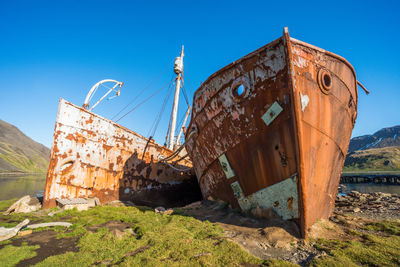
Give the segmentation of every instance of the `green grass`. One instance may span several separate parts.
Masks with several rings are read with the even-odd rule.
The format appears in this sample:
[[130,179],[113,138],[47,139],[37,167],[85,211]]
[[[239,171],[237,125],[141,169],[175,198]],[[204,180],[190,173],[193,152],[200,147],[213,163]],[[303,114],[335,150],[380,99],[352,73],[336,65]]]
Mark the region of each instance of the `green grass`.
[[[328,255],[322,257],[313,259],[309,265],[312,266],[361,266],[400,266],[400,223],[397,221],[386,221],[367,224],[364,228],[364,230],[375,231],[366,235],[358,231],[352,229],[349,233],[357,237],[355,240],[349,241],[333,240],[319,239],[313,244],[318,250],[325,251]],[[383,236],[379,233],[383,232],[392,235]]]
[[365,229],[373,231],[379,231],[387,233],[387,234],[400,236],[400,221],[382,221],[380,222],[376,222],[368,223],[365,228]]
[[19,148],[3,142],[0,142],[0,158],[7,162],[16,167],[19,171],[29,173],[43,173],[47,172],[48,161],[39,155],[37,154],[33,156],[29,157]]
[[[56,266],[62,264],[66,266],[90,266],[94,264],[120,264],[124,266],[191,266],[195,265],[214,266],[226,265],[231,266],[238,266],[246,263],[253,264],[262,264],[262,260],[241,249],[238,245],[225,239],[221,228],[214,224],[179,215],[160,215],[147,208],[125,207],[96,207],[87,211],[81,212],[70,210],[56,215],[54,219],[65,217],[75,225],[71,229],[61,230],[58,236],[62,238],[73,236],[80,236],[78,243],[79,251],[66,253],[61,255],[52,256],[37,265],[40,266]],[[87,231],[87,227],[102,224],[109,221],[118,221],[129,224],[134,231],[134,235],[128,234],[121,239],[116,238],[108,229],[103,227],[94,232]]]
[[[22,214],[8,216],[10,225],[14,219],[19,222],[26,217],[44,222],[49,221],[68,221],[74,224],[69,229],[61,227],[53,228],[58,234],[57,238],[77,238],[78,251],[51,256],[36,265],[39,266],[89,266],[98,265],[103,266],[110,265],[133,266],[240,266],[244,265],[269,266],[299,266],[286,261],[275,259],[263,260],[250,254],[238,245],[226,239],[223,234],[223,230],[217,225],[207,221],[203,222],[191,217],[184,216],[182,211],[177,209],[179,214],[167,215],[156,214],[152,209],[144,207],[105,207],[94,207],[87,211],[68,210],[57,214],[53,217]],[[347,233],[354,238],[350,241],[320,239],[310,241],[319,251],[325,251],[326,255],[312,260],[307,266],[357,266],[361,265],[376,266],[391,266],[400,265],[400,221],[367,222],[362,229],[348,229]],[[20,247],[14,247],[9,241],[0,243],[5,246],[0,250],[0,262],[12,266],[24,259],[34,257],[38,246],[29,246],[25,244]],[[119,240],[106,226],[109,221],[120,222],[132,229],[134,233],[127,233]],[[0,210],[6,209],[14,200],[0,202]],[[46,228],[34,230],[41,231]],[[5,217],[1,215],[3,222]]]
[[0,266],[3,267],[7,267],[16,265],[19,262],[25,259],[28,259],[33,257],[37,255],[36,254],[35,250],[39,248],[39,246],[28,246],[25,244],[21,245],[23,246],[18,247],[10,245],[7,245],[0,250]]

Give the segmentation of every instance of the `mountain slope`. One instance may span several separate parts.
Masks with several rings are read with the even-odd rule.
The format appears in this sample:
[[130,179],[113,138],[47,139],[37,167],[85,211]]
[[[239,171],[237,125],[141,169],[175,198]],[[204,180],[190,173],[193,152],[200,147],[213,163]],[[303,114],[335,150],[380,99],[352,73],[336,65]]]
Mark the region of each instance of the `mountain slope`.
[[344,165],[343,171],[400,171],[400,125],[398,126],[384,128],[371,135],[367,135],[356,137],[351,139],[347,156]]
[[47,170],[50,152],[48,148],[41,144],[36,142],[22,133],[19,129],[12,125],[1,120],[0,121],[0,173],[9,172],[22,172],[26,173],[33,172],[46,172]]
[[346,158],[343,170],[344,171],[400,171],[400,147],[386,147],[384,148],[379,148],[363,150],[355,151],[348,154]]
[[372,148],[379,148],[395,146],[400,146],[400,125],[391,127],[384,128],[371,135],[366,135],[352,138],[349,147],[348,152],[351,152],[359,150],[364,150]]

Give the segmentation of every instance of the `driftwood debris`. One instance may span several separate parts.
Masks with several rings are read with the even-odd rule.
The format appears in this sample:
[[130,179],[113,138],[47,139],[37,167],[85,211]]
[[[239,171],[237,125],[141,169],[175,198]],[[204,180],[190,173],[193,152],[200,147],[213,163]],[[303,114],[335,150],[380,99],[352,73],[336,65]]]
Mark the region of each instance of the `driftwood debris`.
[[25,228],[32,229],[34,229],[42,227],[46,227],[59,226],[69,227],[73,224],[66,222],[51,222],[47,223],[42,223],[29,225]]
[[3,215],[7,215],[13,212],[18,213],[27,213],[39,210],[41,208],[41,204],[37,198],[32,198],[28,195],[25,196],[21,198],[9,207],[3,214]]
[[8,240],[9,239],[13,237],[18,233],[20,229],[27,225],[29,223],[29,219],[25,219],[24,221],[20,223],[16,226],[11,228],[0,227],[0,241]]
[[66,222],[55,222],[43,223],[28,225],[29,223],[29,219],[25,219],[24,221],[20,223],[16,226],[11,228],[0,227],[0,241],[4,241],[9,239],[13,237],[18,234],[18,232],[22,229],[34,229],[42,227],[60,226],[69,227],[73,224]]

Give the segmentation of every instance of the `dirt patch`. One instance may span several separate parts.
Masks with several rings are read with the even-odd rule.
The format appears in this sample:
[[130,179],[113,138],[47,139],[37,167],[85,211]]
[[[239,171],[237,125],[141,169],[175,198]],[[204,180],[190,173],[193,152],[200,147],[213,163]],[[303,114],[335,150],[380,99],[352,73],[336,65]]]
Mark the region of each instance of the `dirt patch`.
[[131,226],[130,224],[119,221],[108,221],[108,222],[101,224],[87,227],[87,230],[92,232],[96,232],[98,228],[109,228],[107,229],[111,232],[114,232],[115,230],[122,231],[123,231],[132,227]]
[[39,245],[40,247],[36,250],[37,254],[35,257],[21,261],[15,266],[29,266],[37,263],[42,261],[46,258],[50,256],[61,254],[65,253],[69,251],[75,252],[78,251],[77,242],[79,237],[65,238],[61,239],[57,239],[57,233],[52,230],[44,230],[46,231],[34,232],[31,234],[26,236],[13,239],[11,244],[15,246],[21,246],[25,241],[29,245]]
[[193,203],[183,208],[185,215],[194,217],[200,220],[207,220],[211,222],[216,223],[224,229],[224,233],[227,238],[238,244],[244,249],[257,256],[263,259],[278,258],[302,265],[306,264],[312,258],[320,254],[315,248],[301,240],[299,230],[296,224],[291,221],[285,221],[278,218],[270,219],[260,219],[249,217],[230,209],[223,202],[204,201]]

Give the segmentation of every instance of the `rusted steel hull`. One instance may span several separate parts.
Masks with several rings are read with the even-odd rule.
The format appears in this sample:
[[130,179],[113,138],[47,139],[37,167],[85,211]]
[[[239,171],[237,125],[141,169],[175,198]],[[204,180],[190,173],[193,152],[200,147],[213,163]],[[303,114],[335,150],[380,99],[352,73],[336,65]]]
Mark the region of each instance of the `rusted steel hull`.
[[152,141],[111,121],[61,99],[57,117],[44,195],[44,208],[54,207],[56,199],[84,197],[98,197],[102,203],[114,200],[130,200],[140,204],[173,206],[189,202],[199,194],[198,185],[192,170],[191,160],[183,159],[177,164],[173,165],[159,162],[160,159],[171,155],[172,151]]
[[208,78],[195,93],[192,118],[188,128],[192,136],[187,142],[186,148],[193,162],[194,167],[204,198],[221,199],[228,202],[234,207],[244,211],[261,210],[272,210],[284,219],[296,221],[300,227],[302,235],[306,237],[308,228],[319,218],[327,218],[332,212],[342,169],[357,112],[357,92],[355,72],[351,65],[344,59],[331,53],[294,39],[285,32],[284,36],[223,68]]

